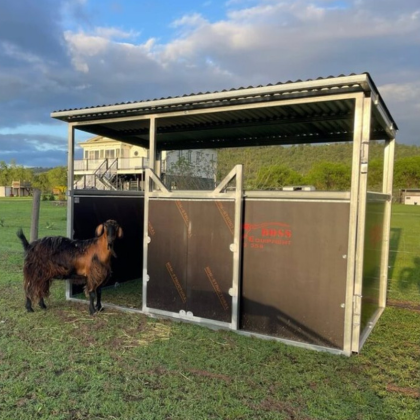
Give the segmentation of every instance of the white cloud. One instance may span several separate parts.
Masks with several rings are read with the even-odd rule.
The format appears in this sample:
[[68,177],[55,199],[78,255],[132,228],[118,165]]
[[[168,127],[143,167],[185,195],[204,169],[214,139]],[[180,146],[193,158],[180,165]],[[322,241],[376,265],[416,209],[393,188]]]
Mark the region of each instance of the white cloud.
[[199,27],[207,23],[207,20],[202,17],[203,16],[198,13],[193,13],[195,14],[185,15],[181,18],[174,21],[171,26],[175,28],[182,27]]
[[139,32],[135,31],[125,31],[118,28],[108,27],[97,27],[94,31],[97,36],[103,38],[111,40],[114,39],[131,39],[136,38],[139,34]]
[[405,103],[408,101],[416,101],[420,104],[420,81],[416,81],[411,83],[393,83],[387,84],[380,86],[380,91],[383,96],[391,99],[396,102]]
[[276,4],[264,4],[244,9],[236,10],[231,10],[228,14],[229,19],[238,22],[258,22],[258,19],[263,19],[274,14],[278,13],[280,11],[285,9],[285,3],[280,2]]

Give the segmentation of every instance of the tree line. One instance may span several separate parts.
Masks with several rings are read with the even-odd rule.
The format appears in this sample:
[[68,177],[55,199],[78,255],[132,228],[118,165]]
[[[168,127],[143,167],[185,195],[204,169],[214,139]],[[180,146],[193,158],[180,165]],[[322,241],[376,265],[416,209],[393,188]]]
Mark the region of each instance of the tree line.
[[52,194],[54,189],[58,189],[62,192],[67,188],[67,166],[61,166],[42,171],[36,170],[33,168],[27,168],[21,165],[18,165],[14,159],[8,165],[5,161],[0,161],[0,186],[11,186],[13,181],[29,182],[33,188],[39,188],[43,194]]
[[[243,163],[244,167],[244,177],[245,189],[279,189],[288,185],[312,185],[319,190],[326,190],[345,191],[350,189],[353,143],[335,143],[330,145],[315,145],[275,146],[221,149],[218,153],[218,166],[217,180],[223,179],[235,164]],[[420,188],[420,147],[397,144],[396,149],[394,167],[394,190],[410,188]],[[371,142],[369,149],[368,186],[369,191],[382,191],[383,159],[384,146],[383,142]]]
[[[351,179],[351,167],[353,147],[353,143],[335,143],[330,145],[267,146],[263,147],[230,148],[218,150],[216,179],[219,183],[236,164],[244,164],[244,175],[245,189],[250,190],[279,189],[288,185],[312,185],[319,190],[330,190],[345,191],[350,189]],[[41,190],[43,194],[52,193],[54,188],[65,188],[67,184],[67,166],[61,166],[39,172],[33,168],[26,168],[13,161],[9,164],[0,160],[0,186],[10,186],[13,181],[30,181],[33,187]],[[420,147],[397,144],[396,149],[394,168],[394,191],[409,188],[420,188]],[[371,142],[369,150],[368,187],[370,191],[382,191],[383,157],[383,142]]]

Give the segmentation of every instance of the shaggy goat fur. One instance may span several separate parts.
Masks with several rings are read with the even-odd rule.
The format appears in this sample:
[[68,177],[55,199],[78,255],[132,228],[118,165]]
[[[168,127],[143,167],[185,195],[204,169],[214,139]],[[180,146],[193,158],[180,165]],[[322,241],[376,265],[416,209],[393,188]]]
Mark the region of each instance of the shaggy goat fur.
[[[113,247],[115,239],[122,237],[123,233],[121,228],[115,220],[109,220],[95,228],[96,238],[81,240],[72,240],[63,236],[47,237],[29,243],[21,228],[17,233],[25,251],[25,258],[23,271],[24,275],[24,287],[26,298],[25,306],[28,312],[33,312],[32,301],[38,301],[41,308],[46,309],[44,298],[49,296],[50,287],[54,279],[68,279],[75,283],[85,285],[85,293],[90,298],[89,311],[91,315],[102,309],[101,300],[101,285],[107,281],[111,274],[111,256],[116,257]],[[93,304],[96,296],[96,306]]]

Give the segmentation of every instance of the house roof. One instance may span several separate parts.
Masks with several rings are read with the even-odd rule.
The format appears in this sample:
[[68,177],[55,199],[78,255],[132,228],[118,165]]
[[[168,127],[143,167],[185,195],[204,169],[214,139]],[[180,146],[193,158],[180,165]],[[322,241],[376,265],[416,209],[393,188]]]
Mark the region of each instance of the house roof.
[[158,150],[166,150],[284,144],[317,143],[353,140],[355,99],[360,93],[373,99],[370,133],[371,140],[391,139],[395,137],[397,127],[372,79],[368,73],[336,76],[312,80],[288,82],[259,86],[185,95],[181,96],[55,111],[50,115],[54,118],[73,124],[78,129],[143,147],[148,147],[150,119],[156,118],[156,141]]
[[[117,140],[103,136],[97,136],[90,138],[87,140],[78,144],[81,146],[87,146],[102,145],[110,143],[111,144],[112,144],[118,141]],[[127,144],[127,146],[131,146],[129,145]]]

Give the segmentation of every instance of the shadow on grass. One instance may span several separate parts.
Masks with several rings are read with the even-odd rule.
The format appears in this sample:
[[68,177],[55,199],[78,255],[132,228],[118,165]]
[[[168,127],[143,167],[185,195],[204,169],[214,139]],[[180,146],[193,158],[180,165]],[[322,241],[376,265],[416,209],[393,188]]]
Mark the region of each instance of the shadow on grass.
[[420,257],[413,257],[413,267],[406,267],[401,270],[398,280],[398,286],[401,290],[405,290],[414,286],[420,291]]
[[388,265],[390,268],[389,274],[389,278],[393,278],[394,274],[396,259],[398,250],[402,235],[402,229],[400,228],[391,228],[390,231],[390,236],[389,257],[389,261]]

